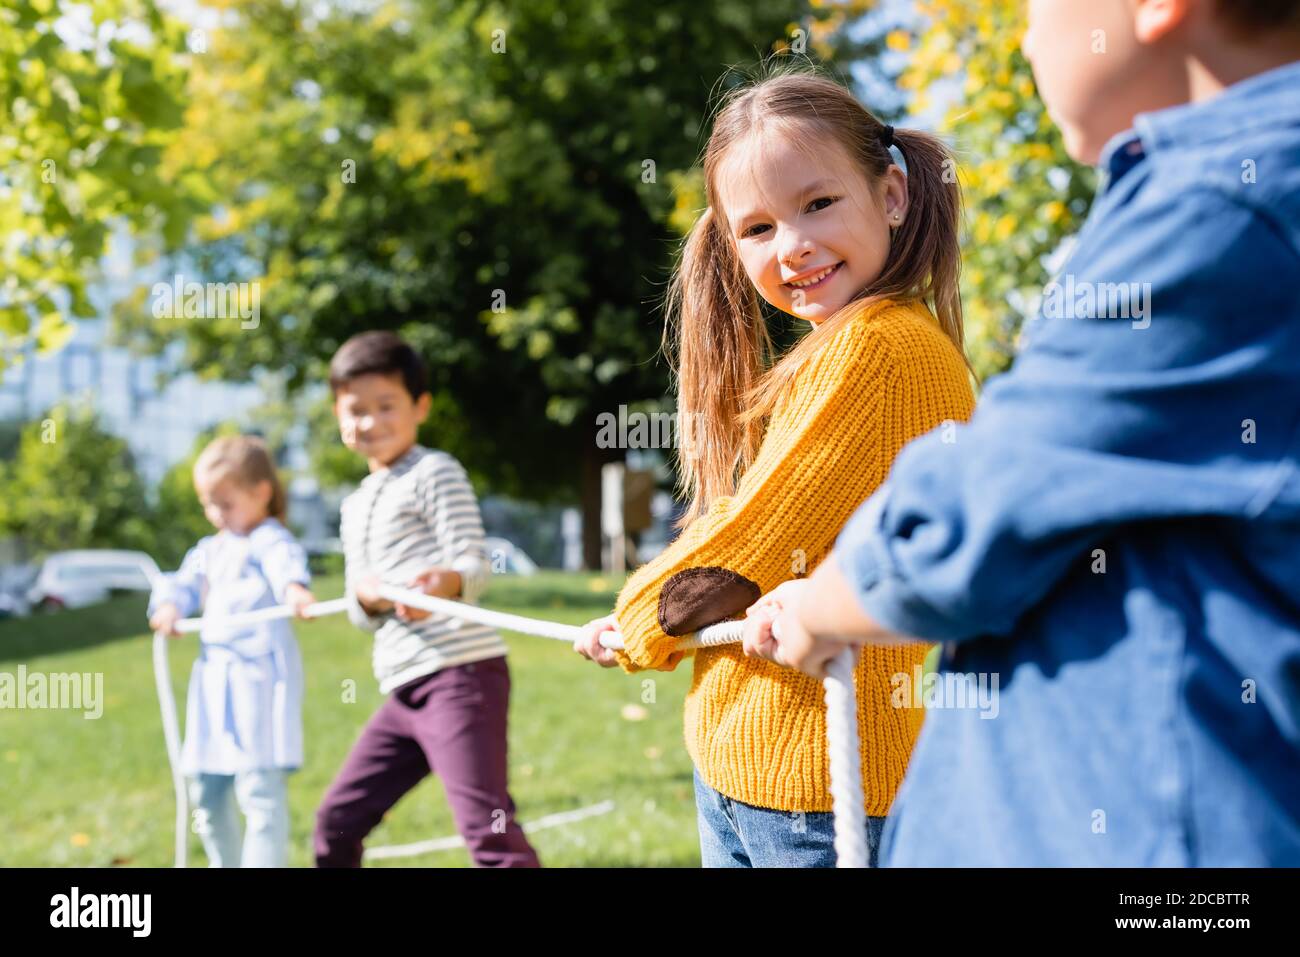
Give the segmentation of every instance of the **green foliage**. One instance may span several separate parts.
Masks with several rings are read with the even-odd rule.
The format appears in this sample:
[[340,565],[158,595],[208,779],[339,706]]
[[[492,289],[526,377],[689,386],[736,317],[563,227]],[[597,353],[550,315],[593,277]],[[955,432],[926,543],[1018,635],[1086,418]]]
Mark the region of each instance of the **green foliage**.
[[37,553],[76,548],[125,548],[150,550],[152,539],[150,516],[144,489],[125,441],[102,430],[93,411],[60,406],[23,428],[16,456],[11,461],[0,463],[0,536],[19,536]]
[[260,367],[286,369],[290,391],[321,378],[325,361],[343,340],[360,329],[397,328],[419,348],[431,365],[435,409],[421,439],[458,455],[482,488],[532,499],[574,495],[577,464],[594,451],[595,415],[626,402],[663,399],[668,390],[667,367],[654,360],[663,330],[658,311],[677,239],[698,207],[689,177],[703,141],[711,95],[726,63],[746,64],[803,38],[808,54],[853,46],[835,31],[866,3],[791,4],[783,0],[725,0],[703,5],[685,0],[592,0],[579,8],[554,0],[518,4],[409,0],[318,8],[267,0],[229,0],[223,22],[196,63],[186,130],[167,156],[189,175],[208,179],[220,200],[180,262],[202,279],[259,281],[263,320],[254,331],[234,321],[153,317],[143,288],[118,313],[123,338],[154,352],[181,338],[187,363],[203,373],[237,379]]
[[[0,11],[0,200],[0,270],[7,279],[0,289],[0,375],[28,341],[42,351],[57,350],[73,333],[69,318],[96,314],[85,292],[115,228],[149,232],[179,243],[197,206],[172,178],[172,169],[162,158],[183,120],[183,26],[161,12],[153,0],[96,0],[90,4],[59,0],[10,0]],[[53,26],[77,8],[87,13],[95,34],[66,43]]]

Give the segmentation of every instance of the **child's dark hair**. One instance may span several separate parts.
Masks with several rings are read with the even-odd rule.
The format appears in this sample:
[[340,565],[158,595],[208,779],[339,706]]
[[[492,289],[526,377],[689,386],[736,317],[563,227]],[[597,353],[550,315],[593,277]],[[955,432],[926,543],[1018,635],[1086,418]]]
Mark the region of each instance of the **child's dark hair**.
[[895,162],[888,145],[892,142],[905,160],[910,212],[892,235],[888,256],[879,276],[854,296],[853,301],[887,299],[925,302],[958,350],[963,350],[962,314],[958,288],[961,198],[952,155],[936,136],[914,129],[891,129],[865,109],[843,85],[802,67],[778,68],[772,76],[730,91],[715,119],[703,158],[707,206],[687,237],[669,291],[665,340],[675,347],[678,414],[691,421],[696,436],[679,450],[679,483],[691,503],[678,524],[684,525],[705,511],[712,500],[733,494],[737,477],[756,457],[767,418],[801,369],[853,310],[842,309],[807,335],[773,367],[766,368],[774,347],[760,311],[757,291],[746,275],[718,197],[718,174],[730,150],[743,147],[753,134],[770,132],[806,149],[811,164],[829,146],[837,146],[874,186]]
[[1285,28],[1295,29],[1300,28],[1300,0],[1218,0],[1216,6],[1218,15],[1244,30],[1253,33],[1272,29]]
[[351,381],[366,374],[398,375],[414,401],[428,390],[427,371],[424,362],[416,351],[396,334],[385,329],[360,333],[349,338],[336,352],[330,361],[328,382],[334,396]]

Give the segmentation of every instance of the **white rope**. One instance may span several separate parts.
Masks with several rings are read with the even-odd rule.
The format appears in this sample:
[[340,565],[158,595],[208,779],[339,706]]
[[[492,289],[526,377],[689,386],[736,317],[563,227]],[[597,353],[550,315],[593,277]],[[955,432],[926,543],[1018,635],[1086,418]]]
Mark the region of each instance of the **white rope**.
[[856,655],[852,648],[847,648],[828,663],[828,676],[824,679],[830,784],[834,814],[834,844],[838,868],[866,868],[869,863],[869,856],[863,795],[863,786],[854,679]]
[[153,663],[169,764],[172,775],[176,806],[174,866],[180,868],[187,867],[188,825],[188,805],[184,779],[180,769],[180,739],[175,702],[168,663],[167,636],[161,632],[154,635],[153,648]]
[[[464,846],[464,839],[459,834],[446,837],[408,844],[365,848],[363,858],[367,860],[404,858],[453,849]],[[521,829],[527,834],[610,813],[615,808],[615,801],[608,799],[597,804],[568,811],[558,812],[521,824]]]
[[[493,611],[453,600],[432,596],[408,589],[383,585],[378,589],[379,595],[387,600],[458,619],[517,632],[571,643],[581,637],[583,629],[579,626],[568,625],[507,613]],[[677,643],[675,650],[685,650],[729,644],[741,641],[743,622],[724,622],[704,629]],[[616,632],[606,632],[600,641],[604,647],[620,650],[624,648],[622,637]]]
[[[826,692],[828,749],[835,830],[836,867],[866,867],[868,862],[854,681],[853,651],[848,650],[832,661],[823,684]],[[472,623],[573,643],[581,634],[583,628],[495,611],[394,586],[382,585],[377,592],[386,600]],[[197,631],[206,626],[235,627],[294,615],[286,605],[212,620],[186,618],[176,625],[181,633]],[[711,626],[679,641],[674,650],[687,650],[740,642],[744,622],[730,621]],[[308,606],[307,612],[313,617],[345,611],[348,603],[343,598]],[[623,649],[622,635],[609,631],[601,636],[602,647]],[[175,723],[174,703],[164,704],[164,729],[166,734],[170,709],[173,732]],[[178,828],[183,828],[183,787],[178,785]],[[177,866],[183,866],[183,829],[178,834]],[[168,749],[176,781],[178,762],[169,736]],[[155,644],[155,669],[159,667],[157,638]],[[170,700],[170,680],[165,691]],[[161,666],[165,671],[165,647]],[[164,688],[159,677],[160,697]]]
[[578,638],[582,631],[580,627],[545,621],[481,608],[477,606],[429,595],[409,589],[384,585],[378,589],[379,595],[386,600],[444,615],[451,618],[561,641],[572,642]]
[[[283,605],[265,608],[217,619],[195,618],[183,619],[176,624],[176,631],[183,634],[197,632],[205,627],[214,627],[218,625],[225,628],[235,628],[270,621],[295,617],[295,612],[291,606]],[[313,618],[345,612],[348,606],[345,597],[311,604],[304,611]]]

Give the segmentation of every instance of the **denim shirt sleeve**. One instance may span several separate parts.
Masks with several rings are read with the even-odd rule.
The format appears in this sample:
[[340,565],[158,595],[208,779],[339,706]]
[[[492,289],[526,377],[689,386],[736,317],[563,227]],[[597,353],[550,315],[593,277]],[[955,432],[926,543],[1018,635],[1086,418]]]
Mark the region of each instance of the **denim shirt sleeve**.
[[1029,343],[1011,372],[990,383],[971,422],[948,437],[930,432],[902,450],[888,480],[854,515],[840,534],[833,554],[871,619],[893,631],[942,642],[1008,632],[1094,546],[1120,525],[1193,516],[1257,516],[1269,507],[1296,452],[1297,410],[1294,357],[1300,354],[1300,330],[1293,321],[1297,256],[1266,217],[1209,188],[1133,202],[1112,210],[1081,243],[1062,278],[1101,283],[1146,283],[1146,317],[1078,304],[1072,315],[1039,316],[1029,322]]

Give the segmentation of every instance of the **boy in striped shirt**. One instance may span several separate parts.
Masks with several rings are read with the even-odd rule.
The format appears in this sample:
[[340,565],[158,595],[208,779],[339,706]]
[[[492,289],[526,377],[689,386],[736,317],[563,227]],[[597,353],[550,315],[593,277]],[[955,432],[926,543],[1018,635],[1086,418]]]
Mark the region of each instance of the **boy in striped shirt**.
[[318,809],[314,841],[317,866],[360,866],[364,839],[396,802],[433,770],[441,776],[456,824],[476,866],[540,866],[537,857],[514,818],[515,807],[507,789],[507,718],[510,683],[504,642],[493,629],[385,601],[378,593],[379,583],[401,584],[431,595],[474,603],[487,585],[489,572],[478,505],[463,468],[451,455],[419,446],[416,434],[431,405],[425,368],[417,353],[394,333],[374,330],[349,338],[331,360],[329,380],[343,443],[366,459],[370,473],[342,505],[341,527],[349,617],[358,627],[374,633],[373,668],[382,692],[390,696],[365,726]]

